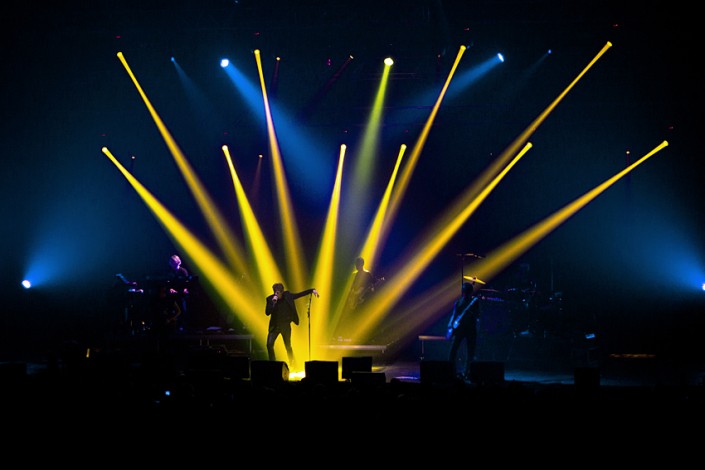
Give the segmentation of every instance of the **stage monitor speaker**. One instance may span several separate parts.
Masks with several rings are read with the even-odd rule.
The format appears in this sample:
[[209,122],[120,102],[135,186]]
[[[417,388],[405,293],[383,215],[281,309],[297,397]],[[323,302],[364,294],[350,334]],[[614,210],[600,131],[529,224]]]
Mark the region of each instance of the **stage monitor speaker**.
[[235,355],[228,354],[225,348],[221,346],[210,346],[200,347],[189,350],[187,366],[191,371],[197,371],[201,372],[208,371],[219,371],[229,378],[240,378],[244,379],[250,377],[250,360],[249,356]]
[[307,382],[318,383],[334,383],[338,382],[338,361],[320,361],[315,360],[305,362],[305,378]]
[[596,389],[599,388],[600,382],[600,369],[596,367],[578,367],[574,369],[574,385],[578,388],[582,390]]
[[210,346],[199,346],[193,347],[187,349],[187,367],[192,370],[210,370],[221,369],[224,361],[227,356],[227,353],[224,349]]
[[481,385],[498,384],[504,382],[505,367],[503,362],[491,361],[473,361],[470,363],[469,378],[471,383]]
[[251,381],[254,382],[269,384],[276,384],[288,381],[289,379],[289,370],[288,366],[285,362],[281,361],[256,360],[251,362],[250,367]]
[[448,383],[455,380],[455,373],[453,365],[450,361],[422,360],[420,363],[420,383]]
[[250,360],[249,356],[229,355],[224,359],[223,369],[224,375],[232,379],[245,379],[250,378]]
[[356,371],[351,372],[351,383],[354,385],[367,386],[371,386],[382,385],[386,384],[386,376],[384,372]]
[[358,357],[342,357],[342,378],[346,380],[351,380],[354,372],[372,372],[372,356],[362,356]]

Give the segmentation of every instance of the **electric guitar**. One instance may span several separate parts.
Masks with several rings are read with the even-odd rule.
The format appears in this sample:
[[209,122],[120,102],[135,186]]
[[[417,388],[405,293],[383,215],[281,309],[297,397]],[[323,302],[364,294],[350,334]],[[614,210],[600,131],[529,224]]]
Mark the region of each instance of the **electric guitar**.
[[450,339],[453,335],[459,326],[465,314],[470,311],[474,304],[478,301],[479,297],[475,296],[468,305],[461,313],[456,319],[451,318],[451,322],[449,323],[446,335],[446,339]]
[[348,309],[353,310],[361,306],[367,299],[370,294],[386,280],[382,277],[377,279],[371,284],[367,286],[358,289],[351,292],[348,301]]

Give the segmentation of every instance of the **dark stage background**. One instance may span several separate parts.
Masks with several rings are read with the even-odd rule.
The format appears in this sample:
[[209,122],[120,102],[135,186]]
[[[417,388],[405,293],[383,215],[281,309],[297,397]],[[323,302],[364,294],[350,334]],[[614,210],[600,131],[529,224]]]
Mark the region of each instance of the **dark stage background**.
[[[372,213],[394,166],[400,144],[413,145],[461,44],[470,46],[458,68],[457,76],[501,51],[507,61],[464,90],[451,87],[432,128],[404,203],[377,265],[381,274],[399,258],[415,237],[547,107],[610,40],[613,45],[530,138],[534,146],[433,261],[413,287],[418,292],[460,269],[457,253],[487,253],[618,172],[667,139],[669,145],[560,226],[484,287],[503,293],[515,288],[517,276],[526,269],[540,293],[562,298],[559,322],[593,329],[607,352],[654,353],[690,357],[702,355],[704,251],[702,152],[698,146],[704,121],[692,10],[677,2],[553,1],[263,1],[112,1],[92,2],[14,2],[2,20],[2,201],[0,208],[2,251],[1,352],[7,356],[45,349],[68,339],[102,338],[116,319],[109,300],[116,272],[138,280],[163,272],[174,243],[101,150],[105,145],[161,201],[191,229],[207,238],[206,226],[148,112],[115,53],[122,51],[154,106],[210,192],[237,229],[240,218],[220,146],[227,144],[262,225],[279,253],[272,186],[268,165],[255,185],[259,155],[269,155],[262,110],[251,111],[218,66],[219,57],[227,54],[253,84],[259,84],[252,49],[260,49],[271,100],[294,117],[301,135],[309,138],[315,153],[287,141],[283,153],[298,218],[312,261],[328,205],[340,145],[358,146],[380,73],[382,59],[391,54],[395,60],[380,135],[380,150],[365,212]],[[217,304],[205,290],[199,294],[205,322],[236,324],[237,320],[220,318]],[[345,227],[340,238],[350,256],[363,227]],[[350,53],[355,58],[328,89],[329,81]],[[29,276],[37,287],[25,292],[18,283]],[[282,57],[276,83],[272,80],[276,55]]]

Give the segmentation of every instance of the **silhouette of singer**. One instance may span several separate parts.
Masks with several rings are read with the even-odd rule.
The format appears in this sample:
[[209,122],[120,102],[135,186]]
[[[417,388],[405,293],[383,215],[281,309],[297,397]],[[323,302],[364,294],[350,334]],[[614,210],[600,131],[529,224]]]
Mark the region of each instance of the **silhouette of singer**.
[[274,347],[276,339],[281,335],[287,352],[290,367],[296,367],[294,352],[291,344],[292,322],[297,326],[299,323],[299,318],[295,302],[296,299],[311,294],[319,298],[319,292],[314,288],[308,289],[297,293],[293,293],[284,289],[283,283],[276,283],[272,285],[273,293],[266,298],[266,303],[265,312],[270,318],[266,345],[270,361],[275,361],[276,357]]

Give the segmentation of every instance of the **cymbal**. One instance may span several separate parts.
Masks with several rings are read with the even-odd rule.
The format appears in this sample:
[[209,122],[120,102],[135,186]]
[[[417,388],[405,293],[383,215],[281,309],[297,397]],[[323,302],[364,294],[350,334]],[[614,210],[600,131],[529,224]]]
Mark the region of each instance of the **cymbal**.
[[464,279],[470,281],[474,283],[485,285],[487,283],[483,281],[474,276],[463,276]]

